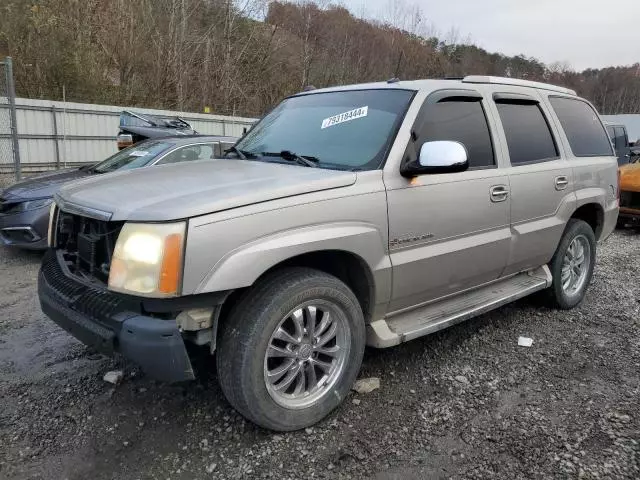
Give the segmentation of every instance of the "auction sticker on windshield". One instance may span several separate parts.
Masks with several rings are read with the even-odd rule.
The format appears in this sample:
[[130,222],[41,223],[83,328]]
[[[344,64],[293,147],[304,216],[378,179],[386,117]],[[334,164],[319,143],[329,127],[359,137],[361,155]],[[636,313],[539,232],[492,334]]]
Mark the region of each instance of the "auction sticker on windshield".
[[359,118],[366,117],[368,113],[368,106],[364,106],[324,119],[322,122],[321,130],[341,123],[342,123],[354,120]]
[[150,153],[147,151],[134,151],[130,153],[129,156],[140,157],[146,156]]

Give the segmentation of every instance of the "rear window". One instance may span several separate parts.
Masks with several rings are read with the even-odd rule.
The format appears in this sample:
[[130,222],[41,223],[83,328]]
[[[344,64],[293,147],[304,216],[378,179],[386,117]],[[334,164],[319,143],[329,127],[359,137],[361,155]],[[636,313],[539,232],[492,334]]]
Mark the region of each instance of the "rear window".
[[581,100],[564,97],[549,97],[550,102],[561,123],[563,129],[567,137],[574,156],[578,157],[601,156],[609,156],[613,154],[611,142],[595,110],[587,103]]
[[555,159],[559,155],[547,122],[538,104],[531,102],[496,102],[507,141],[511,163],[513,165],[527,164]]

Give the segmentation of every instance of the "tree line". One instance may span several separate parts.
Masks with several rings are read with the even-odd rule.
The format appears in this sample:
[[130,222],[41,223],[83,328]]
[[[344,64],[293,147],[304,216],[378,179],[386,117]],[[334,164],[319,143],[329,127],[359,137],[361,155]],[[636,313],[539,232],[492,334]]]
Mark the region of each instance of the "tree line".
[[565,85],[592,101],[602,114],[640,113],[640,65],[575,71],[562,62],[548,65],[526,55],[510,56],[488,52],[453,32],[440,36],[425,22],[426,14],[418,7],[408,7],[400,0],[389,0],[389,17],[380,21],[358,18],[346,9],[323,0],[290,2],[257,0],[4,0],[0,9],[0,56],[13,56],[17,94],[24,97],[122,105],[251,116],[260,116],[284,97],[311,85],[323,86],[384,80],[394,76],[402,79],[460,77],[469,74],[508,76]]

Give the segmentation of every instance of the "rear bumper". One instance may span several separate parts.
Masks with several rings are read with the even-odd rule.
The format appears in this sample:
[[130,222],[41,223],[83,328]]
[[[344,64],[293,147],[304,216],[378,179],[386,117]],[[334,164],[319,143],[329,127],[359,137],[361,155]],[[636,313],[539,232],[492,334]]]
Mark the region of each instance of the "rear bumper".
[[47,248],[47,234],[49,215],[49,206],[41,208],[13,214],[6,214],[0,215],[0,242],[5,245],[37,250],[43,250]]
[[76,283],[65,277],[63,272],[56,269],[57,260],[50,251],[45,257],[38,279],[38,294],[42,310],[53,321],[82,342],[105,354],[120,353],[140,366],[145,373],[157,379],[167,382],[176,382],[195,379],[194,373],[181,335],[175,320],[164,320],[144,315],[126,309],[126,303],[110,298],[106,300],[100,291],[92,291],[91,287]]

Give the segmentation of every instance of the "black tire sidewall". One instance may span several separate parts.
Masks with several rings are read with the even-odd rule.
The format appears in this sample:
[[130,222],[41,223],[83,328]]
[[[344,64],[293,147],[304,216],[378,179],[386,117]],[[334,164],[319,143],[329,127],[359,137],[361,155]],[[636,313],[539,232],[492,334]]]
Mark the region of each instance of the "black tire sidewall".
[[[595,235],[589,224],[581,220],[571,219],[568,224],[550,264],[550,268],[553,280],[551,291],[554,304],[558,307],[564,309],[569,309],[575,307],[583,300],[591,280],[596,261],[596,242]],[[572,241],[579,235],[585,236],[589,242],[590,250],[590,263],[586,280],[580,290],[575,295],[569,295],[563,290],[561,280],[563,260],[567,250]]]
[[[297,430],[316,423],[326,416],[344,400],[358,375],[364,351],[365,337],[364,319],[359,303],[351,291],[338,279],[322,272],[308,270],[294,272],[276,287],[255,291],[259,298],[253,298],[253,302],[244,309],[242,304],[230,315],[227,331],[230,335],[224,335],[223,342],[236,344],[223,346],[219,353],[225,356],[225,352],[235,351],[230,358],[219,358],[218,368],[232,368],[240,384],[238,409],[256,423],[266,428],[282,431]],[[268,393],[264,378],[264,359],[271,335],[284,317],[299,305],[312,300],[323,300],[335,304],[344,314],[351,331],[350,350],[342,375],[325,395],[315,405],[302,409],[288,409],[275,402]],[[245,342],[234,342],[234,337],[244,338]],[[235,333],[238,329],[242,333],[239,337]]]

